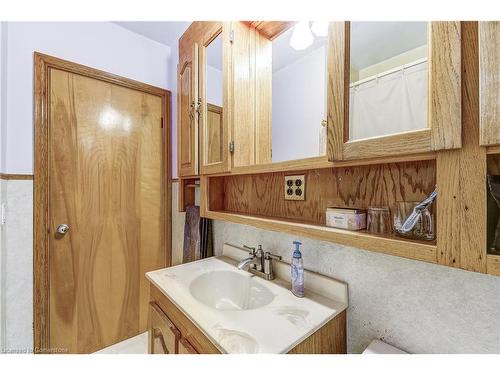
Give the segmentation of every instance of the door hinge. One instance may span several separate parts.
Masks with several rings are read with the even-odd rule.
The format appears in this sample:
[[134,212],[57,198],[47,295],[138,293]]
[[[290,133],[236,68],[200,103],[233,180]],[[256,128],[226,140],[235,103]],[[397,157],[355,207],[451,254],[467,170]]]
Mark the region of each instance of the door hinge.
[[229,151],[230,153],[234,153],[234,146],[235,148],[234,143],[234,141],[230,141],[229,144]]
[[229,40],[232,45],[234,42],[234,30],[231,30],[229,36]]
[[162,116],[161,121],[161,128],[165,127],[164,126],[164,120]]

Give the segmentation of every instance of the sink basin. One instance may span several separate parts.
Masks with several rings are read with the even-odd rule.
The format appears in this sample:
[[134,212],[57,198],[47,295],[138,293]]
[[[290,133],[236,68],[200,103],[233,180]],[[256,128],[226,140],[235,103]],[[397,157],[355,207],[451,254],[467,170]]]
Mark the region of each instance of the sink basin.
[[210,307],[220,310],[246,310],[257,309],[270,303],[274,298],[272,292],[261,282],[256,281],[254,277],[242,273],[230,271],[216,271],[204,273],[195,278],[191,283],[189,287],[190,292],[195,299]]

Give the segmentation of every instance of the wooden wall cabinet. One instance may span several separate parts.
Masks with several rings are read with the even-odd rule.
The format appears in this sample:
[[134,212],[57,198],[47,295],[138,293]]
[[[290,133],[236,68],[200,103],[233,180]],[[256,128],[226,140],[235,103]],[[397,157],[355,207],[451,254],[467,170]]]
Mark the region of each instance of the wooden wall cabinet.
[[329,29],[328,74],[329,78],[327,98],[328,104],[328,155],[330,161],[352,160],[424,153],[440,150],[460,148],[462,144],[461,135],[461,29],[460,22],[430,22],[428,27],[429,65],[428,94],[428,128],[420,130],[358,140],[349,140],[349,121],[350,45],[350,22],[332,22]]
[[[267,68],[262,62],[263,58],[271,61],[271,50],[264,45],[253,27],[243,22],[193,22],[179,40],[178,91],[178,151],[179,177],[186,177],[227,172],[234,167],[270,162],[271,154],[271,130],[270,109],[265,107],[270,105],[270,81],[263,80]],[[208,100],[207,67],[209,63],[208,48],[220,36],[222,45],[222,105],[215,105]]]
[[198,103],[198,88],[197,84],[198,78],[198,44],[194,42],[183,49],[179,55],[178,74],[178,96],[177,100],[178,106],[177,118],[178,130],[178,176],[189,176],[198,175],[199,171],[198,160],[198,116],[196,111]]

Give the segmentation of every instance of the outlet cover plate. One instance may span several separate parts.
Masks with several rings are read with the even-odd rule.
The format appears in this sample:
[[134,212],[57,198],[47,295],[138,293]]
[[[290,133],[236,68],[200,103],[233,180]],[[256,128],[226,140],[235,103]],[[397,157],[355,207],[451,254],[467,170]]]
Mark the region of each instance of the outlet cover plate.
[[285,200],[304,201],[305,199],[306,186],[305,175],[293,175],[291,176],[285,176],[284,181],[284,196]]

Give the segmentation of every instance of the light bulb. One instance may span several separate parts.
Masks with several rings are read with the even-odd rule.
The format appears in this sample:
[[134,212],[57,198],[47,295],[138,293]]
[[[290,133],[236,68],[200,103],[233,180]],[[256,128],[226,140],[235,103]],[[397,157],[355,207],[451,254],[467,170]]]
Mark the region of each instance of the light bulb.
[[294,29],[291,37],[290,44],[295,50],[302,50],[310,46],[313,42],[314,37],[311,32],[308,21],[301,21],[294,26]]
[[321,37],[327,36],[328,32],[328,22],[320,21],[313,21],[311,29],[312,31],[316,36]]

